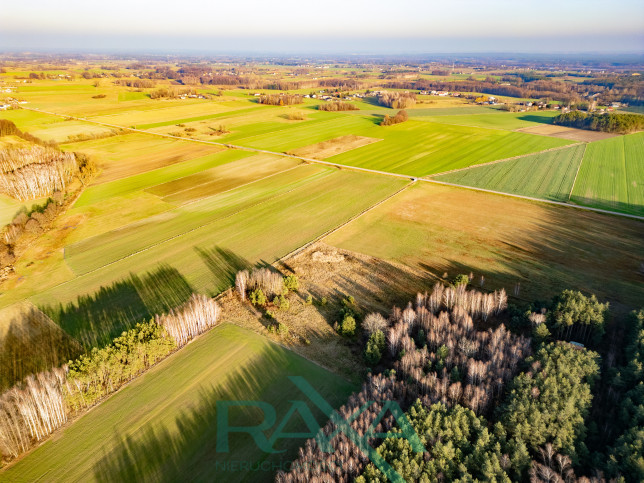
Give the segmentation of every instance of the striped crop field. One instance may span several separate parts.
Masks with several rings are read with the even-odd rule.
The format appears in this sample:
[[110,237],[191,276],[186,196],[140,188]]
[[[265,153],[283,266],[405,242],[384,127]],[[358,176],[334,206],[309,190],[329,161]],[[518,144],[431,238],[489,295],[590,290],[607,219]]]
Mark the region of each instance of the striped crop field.
[[638,215],[644,215],[644,132],[625,136],[617,137],[590,143],[586,150],[573,191],[571,200],[578,204]]
[[567,201],[577,172],[583,156],[585,145],[577,145],[571,147],[522,157],[498,163],[475,167],[434,177],[438,181],[442,181],[465,186],[473,187],[555,201]]

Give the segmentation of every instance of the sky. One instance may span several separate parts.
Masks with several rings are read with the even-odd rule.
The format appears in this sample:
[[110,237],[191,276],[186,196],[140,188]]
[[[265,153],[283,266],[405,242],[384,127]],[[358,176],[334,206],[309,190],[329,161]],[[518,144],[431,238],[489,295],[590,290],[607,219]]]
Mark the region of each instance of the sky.
[[97,2],[89,0],[3,0],[0,22],[0,51],[146,52],[251,53],[319,53],[408,54],[448,52],[617,52],[644,53],[644,0],[388,0],[326,0],[322,1],[296,0],[184,0],[180,1],[116,0]]

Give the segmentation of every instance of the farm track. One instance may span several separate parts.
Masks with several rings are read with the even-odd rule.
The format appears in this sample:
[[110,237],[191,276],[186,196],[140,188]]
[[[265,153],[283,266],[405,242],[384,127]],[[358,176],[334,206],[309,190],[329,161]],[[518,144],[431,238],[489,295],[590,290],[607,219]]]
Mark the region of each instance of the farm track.
[[[170,135],[170,134],[155,133],[140,129],[130,128],[118,125],[105,123],[84,118],[73,117],[53,112],[41,110],[36,108],[24,108],[23,109],[46,114],[83,121],[115,128],[125,129],[129,131],[180,140],[220,146],[232,149],[237,149],[251,152],[268,154],[297,159],[307,162],[325,165],[343,169],[365,172],[399,178],[415,180],[457,187],[472,190],[507,196],[560,206],[640,220],[644,222],[644,216],[633,215],[614,211],[560,202],[496,191],[439,181],[431,179],[357,167],[284,153],[237,145],[212,141],[207,141]],[[573,144],[532,153],[533,155],[558,149],[562,149],[584,143]],[[502,162],[521,157],[524,155],[513,158],[509,158],[482,164],[477,166]],[[455,170],[435,174],[440,175],[455,171]],[[470,167],[461,169],[469,169]]]

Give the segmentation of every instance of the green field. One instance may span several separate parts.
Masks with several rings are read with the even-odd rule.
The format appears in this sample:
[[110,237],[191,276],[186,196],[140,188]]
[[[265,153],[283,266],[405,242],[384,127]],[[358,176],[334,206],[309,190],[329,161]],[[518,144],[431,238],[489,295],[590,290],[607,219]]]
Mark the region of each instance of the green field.
[[640,215],[644,215],[644,133],[638,133],[590,143],[587,148],[583,160],[573,191],[571,200],[580,204],[615,211]]
[[[305,401],[321,425],[327,420],[286,377],[302,376],[334,407],[338,408],[355,388],[343,379],[254,333],[226,323],[212,330],[156,366],[93,409],[5,471],[0,473],[0,481],[23,482],[42,481],[274,481],[274,465],[293,460],[305,438],[277,440],[274,447],[284,453],[266,454],[254,445],[248,435],[230,434],[230,453],[216,453],[217,423],[216,400],[254,400],[269,403],[275,408],[278,422],[285,417],[293,399]],[[264,416],[258,409],[230,410],[230,424],[243,426],[260,424]],[[225,471],[227,462],[242,461],[255,464],[267,462],[267,471]],[[296,415],[286,430],[294,432],[308,431],[301,420]]]
[[130,224],[119,224],[109,231],[101,231],[101,223],[94,227],[100,232],[96,236],[80,239],[65,248],[65,259],[57,250],[42,263],[18,268],[26,274],[20,285],[0,295],[0,302],[6,305],[27,297],[40,306],[68,333],[86,347],[105,343],[142,318],[164,311],[180,303],[193,291],[215,294],[229,286],[235,271],[248,264],[270,263],[347,220],[405,185],[405,180],[339,170],[313,165],[303,165],[277,176],[272,176],[195,202],[183,207],[159,212]]
[[434,177],[438,181],[508,193],[556,201],[568,201],[575,177],[584,154],[585,144],[571,147],[522,157],[512,160],[467,169]]
[[442,123],[496,129],[514,130],[534,126],[540,124],[550,124],[553,117],[557,115],[559,111],[504,112],[506,111],[489,109],[488,111],[484,111],[480,108],[466,108],[470,112],[463,112],[461,115],[458,111],[440,115],[431,112],[431,109],[425,109],[420,112],[417,110],[410,111],[410,118],[415,119],[424,120]]
[[415,176],[425,176],[451,170],[566,145],[571,143],[565,140],[505,131],[414,121],[408,121],[402,124],[384,128],[380,127],[369,133],[363,132],[359,134],[385,140],[332,157],[328,161],[354,166]]

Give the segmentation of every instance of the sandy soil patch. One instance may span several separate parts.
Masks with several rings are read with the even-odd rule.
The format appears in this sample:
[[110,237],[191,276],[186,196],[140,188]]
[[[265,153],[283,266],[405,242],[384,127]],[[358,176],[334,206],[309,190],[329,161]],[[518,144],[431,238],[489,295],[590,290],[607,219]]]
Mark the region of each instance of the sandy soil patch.
[[379,141],[381,139],[352,135],[346,135],[326,141],[296,149],[290,152],[291,154],[303,157],[318,159],[323,159]]
[[540,126],[537,126],[525,128],[517,130],[519,132],[541,135],[566,139],[583,142],[591,142],[618,136],[618,134],[593,131],[579,129],[555,125],[544,125]]

